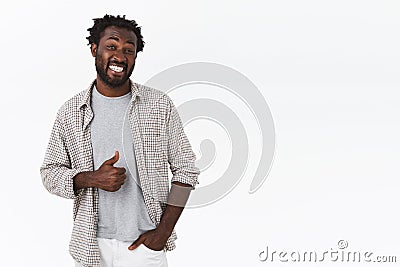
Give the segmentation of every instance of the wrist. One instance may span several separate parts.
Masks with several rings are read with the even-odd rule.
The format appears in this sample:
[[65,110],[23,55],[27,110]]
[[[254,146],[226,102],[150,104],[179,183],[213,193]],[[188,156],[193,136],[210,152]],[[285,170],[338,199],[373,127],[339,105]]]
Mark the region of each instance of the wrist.
[[93,173],[92,171],[85,171],[87,172],[82,172],[76,175],[73,180],[74,186],[74,190],[84,189],[85,188],[94,187],[94,180],[92,179]]
[[160,223],[157,227],[156,230],[159,234],[163,236],[166,240],[170,237],[173,231],[173,226],[172,228],[167,226],[164,224]]

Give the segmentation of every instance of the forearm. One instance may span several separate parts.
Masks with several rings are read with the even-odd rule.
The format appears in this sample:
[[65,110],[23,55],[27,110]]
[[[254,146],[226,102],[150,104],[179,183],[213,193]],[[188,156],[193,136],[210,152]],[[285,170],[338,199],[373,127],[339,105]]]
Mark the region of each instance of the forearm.
[[76,196],[73,189],[73,177],[79,172],[78,170],[69,168],[64,166],[60,166],[55,164],[43,164],[40,170],[41,175],[43,184],[47,190],[51,193],[65,198],[72,199]]
[[169,195],[166,208],[162,216],[159,224],[157,228],[167,235],[170,236],[182,212],[189,197],[190,193],[192,189],[191,185],[178,182],[173,182]]

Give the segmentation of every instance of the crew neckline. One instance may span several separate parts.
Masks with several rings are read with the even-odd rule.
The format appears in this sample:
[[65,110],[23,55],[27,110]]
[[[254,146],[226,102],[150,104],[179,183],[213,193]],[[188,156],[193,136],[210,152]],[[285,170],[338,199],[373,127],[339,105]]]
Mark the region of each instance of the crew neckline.
[[130,90],[128,93],[121,96],[113,97],[106,96],[102,94],[98,91],[96,86],[94,84],[93,89],[93,93],[95,96],[110,100],[118,100],[130,97],[132,93]]

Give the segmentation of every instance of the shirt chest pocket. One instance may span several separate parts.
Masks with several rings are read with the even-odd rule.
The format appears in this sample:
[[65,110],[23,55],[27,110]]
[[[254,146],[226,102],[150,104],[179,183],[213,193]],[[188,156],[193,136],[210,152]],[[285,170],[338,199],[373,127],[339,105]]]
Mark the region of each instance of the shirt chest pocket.
[[164,140],[163,136],[163,125],[158,120],[153,120],[143,125],[142,129],[142,133],[143,149],[146,160],[146,164],[147,168],[159,168],[165,164],[167,158],[165,145],[163,141]]

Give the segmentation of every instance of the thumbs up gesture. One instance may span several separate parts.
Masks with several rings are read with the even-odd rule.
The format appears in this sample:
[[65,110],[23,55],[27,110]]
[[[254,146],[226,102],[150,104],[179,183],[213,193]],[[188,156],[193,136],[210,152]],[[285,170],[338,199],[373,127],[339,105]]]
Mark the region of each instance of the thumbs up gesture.
[[117,151],[116,150],[114,156],[109,159],[104,161],[102,165],[101,164],[100,168],[105,165],[108,165],[113,166],[119,159],[119,152]]
[[113,192],[119,190],[124,183],[126,178],[126,169],[122,167],[116,167],[112,166],[119,160],[119,152],[115,150],[115,155],[109,159],[105,160],[99,168],[98,170],[94,171],[93,176],[93,181],[94,187],[97,187],[106,191]]

